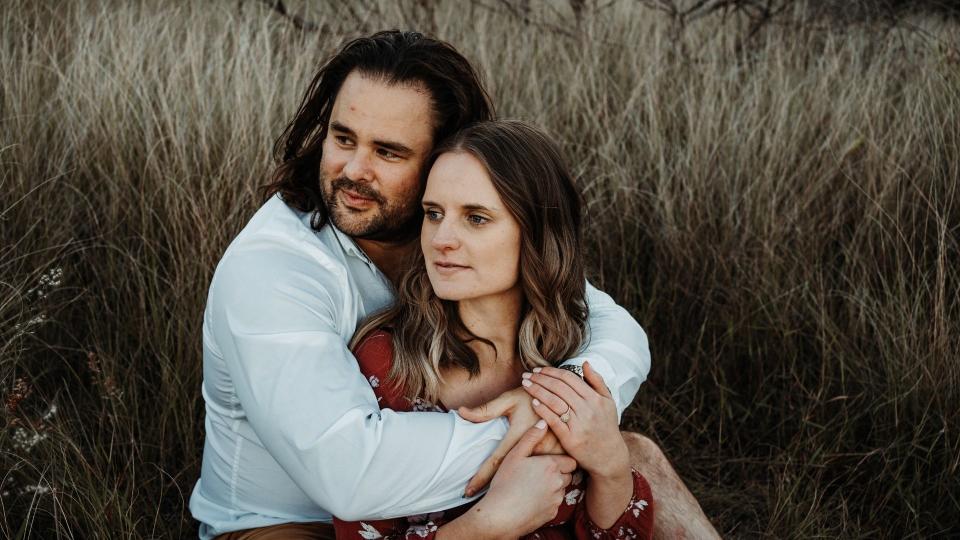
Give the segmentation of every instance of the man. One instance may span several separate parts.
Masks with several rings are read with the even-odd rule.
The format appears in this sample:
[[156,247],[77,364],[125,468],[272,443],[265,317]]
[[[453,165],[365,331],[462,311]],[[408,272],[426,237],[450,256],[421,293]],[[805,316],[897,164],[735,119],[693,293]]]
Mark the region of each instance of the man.
[[[320,70],[276,148],[281,161],[269,190],[270,197],[226,251],[213,278],[204,315],[204,397],[206,404],[206,435],[202,473],[190,501],[191,512],[201,523],[201,538],[325,538],[333,533],[325,524],[333,514],[348,520],[418,514],[464,504],[463,497],[477,494],[519,438],[536,422],[527,392],[515,390],[474,411],[455,413],[397,413],[381,409],[346,346],[360,319],[392,302],[392,285],[404,268],[404,258],[415,248],[420,225],[419,201],[425,162],[434,144],[467,124],[492,117],[490,102],[469,62],[449,45],[408,32],[384,32],[349,43]],[[588,358],[609,386],[621,414],[650,370],[646,338],[639,326],[605,294],[589,288],[591,342],[583,355],[566,363],[576,366]],[[652,484],[664,470],[662,485],[681,484],[655,445],[637,435],[627,437]],[[481,538],[483,531],[471,531],[470,537]]]

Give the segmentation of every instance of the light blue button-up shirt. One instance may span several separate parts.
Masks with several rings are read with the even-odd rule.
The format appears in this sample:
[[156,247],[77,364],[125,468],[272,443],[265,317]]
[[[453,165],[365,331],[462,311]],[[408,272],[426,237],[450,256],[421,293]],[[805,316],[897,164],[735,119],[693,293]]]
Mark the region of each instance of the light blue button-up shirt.
[[[461,505],[464,486],[508,430],[504,418],[477,425],[462,419],[455,413],[401,413],[380,409],[370,386],[346,346],[360,320],[393,302],[393,286],[348,236],[329,224],[317,232],[310,228],[309,215],[291,209],[278,197],[273,197],[260,209],[226,250],[211,281],[203,323],[203,386],[206,434],[201,475],[190,500],[191,514],[201,522],[200,538],[210,538],[225,532],[290,522],[329,521],[333,514],[347,520],[384,518],[424,513]],[[637,323],[605,294],[588,286],[591,340],[581,356],[567,362],[581,364],[587,357],[609,386],[621,413],[633,398],[651,365],[646,337]]]

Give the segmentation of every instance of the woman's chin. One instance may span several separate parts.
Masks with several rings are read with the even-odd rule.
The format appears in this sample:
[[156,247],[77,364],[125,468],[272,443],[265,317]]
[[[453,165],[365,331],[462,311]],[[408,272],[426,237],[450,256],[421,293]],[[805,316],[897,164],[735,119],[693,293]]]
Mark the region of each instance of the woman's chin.
[[438,288],[434,286],[434,294],[442,300],[451,301],[458,301],[463,300],[465,296],[462,291],[458,291],[454,288],[442,287]]

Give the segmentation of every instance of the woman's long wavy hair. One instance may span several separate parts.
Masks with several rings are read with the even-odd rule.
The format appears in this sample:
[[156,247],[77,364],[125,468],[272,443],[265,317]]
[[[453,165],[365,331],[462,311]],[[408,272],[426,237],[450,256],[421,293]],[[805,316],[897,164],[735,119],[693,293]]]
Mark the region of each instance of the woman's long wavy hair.
[[302,212],[312,212],[311,226],[318,231],[326,222],[328,213],[321,196],[319,175],[323,141],[327,134],[330,115],[339,90],[349,74],[355,71],[390,84],[420,84],[429,91],[434,115],[434,141],[442,140],[470,123],[491,119],[494,114],[493,107],[476,71],[466,58],[448,43],[409,31],[388,30],[349,41],[318,70],[292,120],[274,144],[274,157],[278,164],[270,182],[259,189],[264,200],[279,193],[287,205]]
[[[517,356],[525,369],[556,364],[576,354],[586,338],[585,274],[581,249],[581,197],[555,143],[540,130],[519,121],[489,121],[475,124],[457,133],[435,149],[429,162],[433,164],[442,153],[467,152],[482,163],[502,201],[519,224],[521,232],[519,279],[524,297],[519,329]],[[419,397],[436,403],[444,368],[460,367],[474,376],[480,372],[479,360],[467,342],[477,340],[493,346],[491,342],[469,331],[460,318],[457,302],[440,299],[435,295],[428,277],[422,251],[417,249],[398,287],[397,301],[394,306],[366,320],[357,331],[351,345],[352,349],[376,329],[387,328],[392,332],[394,356],[391,378],[411,399]]]

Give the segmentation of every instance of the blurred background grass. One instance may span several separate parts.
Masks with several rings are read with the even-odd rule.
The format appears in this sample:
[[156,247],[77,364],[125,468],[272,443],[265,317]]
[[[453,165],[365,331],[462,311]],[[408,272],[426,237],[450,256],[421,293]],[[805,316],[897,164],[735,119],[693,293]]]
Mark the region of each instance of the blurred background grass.
[[208,280],[224,248],[258,206],[256,190],[272,169],[270,149],[318,66],[344,39],[382,28],[421,28],[453,43],[480,67],[503,117],[524,118],[546,127],[561,143],[588,199],[588,253],[594,281],[628,307],[648,332],[655,364],[626,420],[624,427],[648,434],[662,445],[720,530],[730,538],[907,538],[960,536],[960,247],[960,33],[954,3],[870,2],[473,1],[285,2],[230,1],[181,3],[98,1],[61,3],[14,0],[0,6],[0,392],[5,399],[0,430],[0,534],[8,538],[189,537],[197,533],[185,505],[198,474],[203,439],[200,322]]

